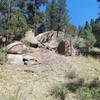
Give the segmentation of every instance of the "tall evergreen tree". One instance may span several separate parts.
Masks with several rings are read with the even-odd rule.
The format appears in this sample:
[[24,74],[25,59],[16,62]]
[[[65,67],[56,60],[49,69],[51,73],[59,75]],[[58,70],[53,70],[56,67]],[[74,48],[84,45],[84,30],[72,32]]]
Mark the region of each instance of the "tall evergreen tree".
[[[28,14],[27,23],[28,21],[29,28],[30,26],[33,30],[34,28],[34,30],[36,34],[34,35],[37,35],[37,32],[41,32],[41,26],[43,26],[44,22],[44,13],[40,11],[39,7],[40,7],[41,4],[43,4],[47,3],[48,0],[25,0],[25,2],[21,1],[19,2],[22,3],[23,6],[24,4],[23,8],[25,8],[25,9],[24,13],[26,10],[26,14]],[[22,10],[22,6],[21,8]]]
[[3,23],[1,24],[0,25],[0,29],[2,30],[1,35],[3,32],[3,36],[4,34],[7,38],[11,38],[13,36],[14,37],[19,36],[17,37],[22,36],[22,34],[26,31],[27,27],[27,23],[25,18],[21,12],[19,11],[17,11],[16,6],[16,4],[17,0],[0,0],[0,10],[1,14],[0,19],[0,23]]
[[94,33],[94,32],[95,20],[93,19],[91,19],[90,24],[92,32]]
[[94,43],[95,45],[96,40],[95,36],[93,34],[89,29],[85,29],[84,32],[85,34],[86,46],[89,48],[93,47]]
[[100,22],[98,20],[95,24],[93,31],[97,41],[96,44],[96,46],[100,47]]
[[87,20],[84,27],[84,28],[88,30],[91,30],[91,27],[89,22]]
[[4,34],[11,37],[12,36],[16,36],[14,37],[18,36],[19,38],[19,34],[21,36],[23,36],[23,32],[24,34],[25,32],[26,31],[28,27],[30,27],[34,29],[35,29],[35,27],[37,28],[36,31],[41,27],[44,22],[44,13],[40,12],[39,7],[42,4],[46,4],[44,3],[48,1],[46,0],[0,0],[0,14],[1,12],[0,21],[0,31],[1,31],[0,33]]
[[47,8],[48,12],[47,10],[48,14],[48,26],[49,30],[54,30],[58,32],[59,34],[59,31],[65,32],[67,24],[68,25],[69,25],[68,20],[69,22],[68,9],[67,11],[67,7],[66,3],[67,5],[67,0],[53,0],[50,2],[49,3]]
[[57,0],[58,8],[58,24],[59,22],[58,27],[58,31],[64,31],[64,27],[67,23],[68,25],[69,19],[67,7],[67,0]]
[[56,0],[52,0],[52,1],[48,3],[47,8],[47,13],[48,17],[47,15],[48,19],[47,18],[48,21],[48,30],[53,30],[57,31],[58,22],[57,18],[58,20],[58,12]]
[[[100,47],[100,10],[99,12],[99,16],[95,21],[93,28],[93,32],[95,36],[97,41],[95,45],[98,47]],[[97,0],[97,2],[100,2],[100,0]],[[100,9],[100,6],[99,7]]]

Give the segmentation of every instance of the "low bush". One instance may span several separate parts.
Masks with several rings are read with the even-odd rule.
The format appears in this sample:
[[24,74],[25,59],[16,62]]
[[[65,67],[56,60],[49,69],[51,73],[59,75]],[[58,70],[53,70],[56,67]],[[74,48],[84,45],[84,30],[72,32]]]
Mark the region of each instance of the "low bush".
[[82,41],[78,39],[75,44],[75,47],[81,51],[81,52],[85,52],[88,51],[88,46],[87,48],[86,42],[87,41],[83,40]]
[[60,84],[60,85],[53,88],[52,91],[51,90],[53,96],[58,100],[65,100],[67,94],[70,92],[75,94],[77,98],[77,100],[100,100],[100,80],[99,82],[98,78],[95,79],[91,82],[87,84],[87,83],[84,82],[84,79],[79,79],[79,80],[67,83]]
[[75,47],[79,49],[80,49],[80,51],[84,53],[84,52],[88,52],[90,49],[91,48],[93,47],[96,42],[96,39],[94,35],[92,35],[94,34],[90,32],[92,31],[85,29],[84,32],[84,38],[78,38],[75,44]]
[[0,63],[7,61],[6,60],[6,53],[3,47],[0,47]]
[[100,100],[100,88],[96,88],[96,87],[89,88],[88,86],[85,86],[83,87],[78,90],[79,100]]
[[56,98],[58,99],[56,100],[65,100],[65,97],[68,91],[67,86],[67,84],[63,84],[59,85],[55,87],[53,87],[53,89],[51,91],[51,95],[55,97]]
[[100,100],[100,80],[99,82],[98,78],[95,78],[90,84],[86,84],[80,88],[77,92],[78,95],[80,100]]

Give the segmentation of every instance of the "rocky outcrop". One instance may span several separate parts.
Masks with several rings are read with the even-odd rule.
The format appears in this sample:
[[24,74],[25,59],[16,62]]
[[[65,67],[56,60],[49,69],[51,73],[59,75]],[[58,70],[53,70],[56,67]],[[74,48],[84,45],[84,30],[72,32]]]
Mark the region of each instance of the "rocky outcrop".
[[16,41],[13,43],[9,44],[6,48],[7,53],[14,54],[22,54],[26,52],[27,50],[27,48],[22,42]]
[[[58,53],[59,54],[63,55],[68,56],[76,55],[77,51],[74,47],[72,42],[71,39],[62,40],[59,42],[58,43],[57,36],[57,32],[55,31],[50,31],[42,33],[36,36],[34,36],[34,34],[31,30],[26,32],[25,37],[23,42],[17,41],[15,41],[15,42],[8,45],[6,49],[7,53],[7,62],[11,64],[24,65],[28,65],[41,64],[39,63],[43,64],[48,62],[47,59],[49,59],[49,54],[53,52],[51,51],[49,50],[53,50],[54,52],[52,53],[55,53],[56,50]],[[26,42],[32,45],[32,47],[24,45],[26,44]]]
[[58,47],[58,42],[56,36],[57,38],[57,32],[55,31],[50,31],[42,33],[36,36],[34,36],[34,32],[33,34],[32,30],[30,30],[26,32],[25,35],[25,37],[21,40],[26,44],[27,44],[32,47],[37,48],[37,47],[42,48],[40,47],[45,48],[53,49]]
[[[30,49],[28,48],[31,48],[26,46],[26,45],[19,41],[15,41],[15,42],[10,44],[6,47],[7,55],[7,63],[11,64],[22,65],[30,65],[39,64],[37,60],[38,59],[33,58],[35,57],[30,55],[32,54],[28,54],[30,53]],[[32,52],[34,52],[33,50]]]

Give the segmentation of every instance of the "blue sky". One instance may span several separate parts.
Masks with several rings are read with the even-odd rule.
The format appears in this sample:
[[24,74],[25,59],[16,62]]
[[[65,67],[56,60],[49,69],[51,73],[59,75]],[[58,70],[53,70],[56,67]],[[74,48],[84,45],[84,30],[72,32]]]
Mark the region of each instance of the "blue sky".
[[[70,23],[72,23],[74,25],[78,26],[79,25],[83,26],[84,25],[86,21],[90,21],[92,19],[98,18],[99,6],[98,2],[95,1],[97,0],[66,0],[69,2],[67,2],[69,13],[70,19]],[[44,10],[45,8],[42,4],[41,10]]]
[[85,21],[90,21],[91,17],[92,18],[94,19],[98,17],[99,8],[99,4],[95,1],[97,0],[68,0],[68,6],[69,14],[71,18],[70,22],[75,25],[77,26],[80,25],[84,25]]

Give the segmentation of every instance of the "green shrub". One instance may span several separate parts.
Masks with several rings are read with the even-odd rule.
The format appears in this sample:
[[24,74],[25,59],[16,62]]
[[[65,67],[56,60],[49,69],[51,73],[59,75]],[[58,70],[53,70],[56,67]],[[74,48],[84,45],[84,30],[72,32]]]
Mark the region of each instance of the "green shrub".
[[78,90],[78,93],[80,100],[100,100],[100,88],[93,87],[91,88],[87,87],[89,86],[85,86],[83,87]]
[[85,83],[83,78],[80,78],[82,79],[78,79],[77,81],[74,81],[67,83],[60,84],[60,85],[53,88],[51,92],[52,92],[53,96],[58,100],[65,100],[66,95],[70,92],[75,94],[76,95],[78,100],[100,100],[100,83],[97,77],[96,79],[95,79],[91,82],[87,84]]
[[89,30],[85,29],[84,31],[86,43],[87,47],[94,47],[92,46],[96,43],[96,39],[92,32]]
[[5,62],[6,60],[6,52],[2,49],[4,48],[0,48],[0,62]]
[[54,86],[51,92],[52,95],[56,98],[58,99],[56,100],[65,100],[65,97],[68,91],[67,86],[67,84],[63,83],[65,84],[61,84],[55,87]]
[[75,44],[75,47],[79,49],[81,52],[85,52],[88,51],[88,46],[87,48],[86,42],[87,41],[83,40],[82,41],[78,39]]
[[85,29],[84,32],[84,38],[80,39],[79,37],[77,40],[75,46],[79,49],[80,49],[81,52],[88,52],[90,48],[92,48],[96,42],[96,39],[94,35],[92,34],[94,33],[90,33],[92,32],[88,29]]
[[79,96],[80,100],[100,100],[100,82],[98,78],[95,78],[90,84],[86,84],[80,88],[77,92],[77,93]]

